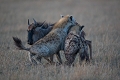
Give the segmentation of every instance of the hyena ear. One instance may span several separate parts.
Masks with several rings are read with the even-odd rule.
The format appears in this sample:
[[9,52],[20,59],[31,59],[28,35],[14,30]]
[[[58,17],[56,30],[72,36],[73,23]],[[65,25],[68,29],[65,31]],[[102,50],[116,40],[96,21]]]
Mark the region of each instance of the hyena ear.
[[84,26],[83,24],[81,27],[81,31],[84,27]]
[[84,27],[84,25],[83,25],[79,27],[80,32]]
[[61,18],[65,17],[62,15],[61,15],[60,14]]
[[70,20],[72,21],[74,19],[72,15],[70,15]]
[[71,14],[70,16],[70,21],[73,21],[77,23],[75,19]]

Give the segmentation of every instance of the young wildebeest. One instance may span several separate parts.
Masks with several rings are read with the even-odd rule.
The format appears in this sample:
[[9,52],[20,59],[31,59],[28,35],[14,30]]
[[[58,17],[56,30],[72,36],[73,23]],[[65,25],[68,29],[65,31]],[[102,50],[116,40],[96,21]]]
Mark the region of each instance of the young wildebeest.
[[77,54],[79,51],[80,56],[80,60],[82,60],[86,58],[88,60],[89,60],[89,56],[87,50],[88,52],[88,45],[90,49],[90,55],[91,53],[91,49],[92,51],[91,46],[91,41],[87,40],[85,40],[84,35],[85,37],[85,32],[83,31],[82,30],[84,26],[81,26],[78,24],[72,28],[71,29],[71,30],[66,38],[65,43],[65,48],[64,52],[66,60],[67,60],[66,63],[67,65],[71,65],[74,61]]
[[47,58],[54,55],[55,54],[59,55],[58,56],[59,62],[63,63],[62,62],[59,51],[64,49],[61,48],[64,48],[64,42],[68,32],[69,32],[70,28],[74,25],[76,25],[76,21],[74,20],[73,16],[66,15],[68,16],[63,17],[54,25],[52,30],[44,37],[36,42],[29,48],[24,47],[20,39],[19,39],[15,37],[13,37],[13,39],[15,43],[15,44],[19,49],[29,51],[30,53],[31,55],[32,53],[32,58],[38,65],[39,63],[39,62],[37,58],[40,57],[44,57],[47,61],[51,63],[51,61]]

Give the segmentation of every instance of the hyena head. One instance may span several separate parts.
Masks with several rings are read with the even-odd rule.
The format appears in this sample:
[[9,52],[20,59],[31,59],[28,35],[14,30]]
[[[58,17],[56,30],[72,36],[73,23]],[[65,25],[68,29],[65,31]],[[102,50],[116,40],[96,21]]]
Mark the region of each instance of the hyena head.
[[84,26],[82,25],[81,27],[81,25],[77,23],[75,26],[70,29],[70,31],[73,31],[79,35],[79,34],[83,32],[83,30],[82,30]]
[[53,29],[59,28],[65,31],[66,32],[68,32],[71,27],[77,24],[77,23],[73,16],[68,15],[66,16],[62,16],[60,20],[54,25]]
[[[36,22],[33,18],[34,22],[35,23],[30,24],[29,22],[29,18],[28,20],[28,30],[27,28],[28,34],[28,40],[27,41],[29,45],[32,45],[34,43],[33,40],[33,35],[35,32],[36,28],[43,28],[45,21],[38,24],[38,22]],[[39,26],[38,27],[38,25],[39,25]]]

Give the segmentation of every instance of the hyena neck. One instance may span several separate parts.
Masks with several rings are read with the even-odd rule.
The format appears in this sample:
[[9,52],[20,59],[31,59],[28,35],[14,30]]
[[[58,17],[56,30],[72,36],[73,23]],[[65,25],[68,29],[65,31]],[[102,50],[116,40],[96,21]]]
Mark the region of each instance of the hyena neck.
[[66,25],[65,26],[63,29],[64,32],[67,33],[68,33],[71,27],[72,27],[71,23],[69,23]]
[[60,35],[64,35],[64,36],[68,34],[70,30],[71,26],[72,27],[71,23],[66,24],[68,25],[64,25],[64,27],[62,27],[58,29],[58,28],[53,30],[52,32],[55,32]]
[[75,33],[79,34],[80,30],[79,32],[79,26],[75,26],[73,27],[69,30]]

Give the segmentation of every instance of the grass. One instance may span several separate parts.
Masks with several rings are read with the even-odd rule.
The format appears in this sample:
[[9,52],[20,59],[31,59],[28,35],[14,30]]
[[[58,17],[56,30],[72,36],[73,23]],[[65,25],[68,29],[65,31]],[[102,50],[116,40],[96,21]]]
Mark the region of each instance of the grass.
[[[53,1],[41,0],[34,0],[36,1],[28,0],[23,1],[17,0],[1,0],[0,3],[0,80],[53,80],[119,80],[120,78],[120,41],[119,43],[120,37],[120,26],[119,28],[120,22],[120,4],[119,6],[120,2],[119,0],[99,0],[90,0],[92,1],[86,0],[73,0],[75,1],[69,0],[63,0],[59,1],[51,0]],[[25,45],[25,46],[30,47],[27,43],[27,19],[30,19],[31,24],[33,22],[32,18],[34,18],[38,21],[43,21],[45,20],[49,22],[55,22],[59,20],[60,16],[59,15],[61,14],[66,15],[71,13],[80,24],[85,26],[84,30],[87,34],[86,39],[92,40],[93,54],[93,59],[90,64],[88,64],[80,66],[78,56],[77,57],[74,63],[76,65],[73,67],[69,67],[61,65],[60,66],[50,65],[44,66],[47,62],[43,59],[42,61],[43,65],[29,66],[30,62],[29,62],[27,52],[25,51],[20,51],[15,48],[12,38],[14,36],[20,37]],[[63,62],[65,61],[65,58],[63,53],[62,55],[61,53]],[[53,60],[57,61],[56,56]]]

